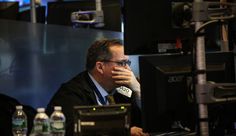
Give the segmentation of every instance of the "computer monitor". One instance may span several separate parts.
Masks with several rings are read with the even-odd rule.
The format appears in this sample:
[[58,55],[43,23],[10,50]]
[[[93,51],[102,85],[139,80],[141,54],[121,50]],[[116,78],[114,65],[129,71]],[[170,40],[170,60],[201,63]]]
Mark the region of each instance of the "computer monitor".
[[130,104],[113,104],[115,105],[110,105],[98,106],[100,105],[92,106],[76,106],[74,107],[75,121],[74,120],[75,128],[75,133],[73,133],[77,136],[89,136],[94,135],[99,136],[103,136],[107,135],[112,136],[129,136],[130,134],[130,130],[129,132],[130,126]]
[[[175,21],[174,20],[174,16],[173,12],[175,8],[175,3],[182,2],[192,2],[192,0],[150,0],[146,1],[140,0],[133,1],[129,0],[123,0],[124,4],[123,12],[124,18],[124,36],[125,54],[148,54],[159,53],[161,46],[167,47],[173,44],[175,45],[177,39],[186,40],[191,39],[194,33],[193,28],[189,27],[185,27],[173,25]],[[185,20],[180,18],[185,16],[191,20],[191,13],[190,8],[186,12],[178,13],[178,20]],[[192,46],[190,44],[186,46]],[[192,43],[194,42],[189,42]]]
[[[140,54],[167,53],[183,51],[184,52],[190,52],[195,42],[194,39],[196,38],[194,34],[194,25],[192,17],[192,6],[193,0],[150,0],[146,1],[140,0],[133,1],[129,0],[123,0],[124,2],[123,14],[124,20],[124,44],[125,54],[133,55]],[[204,31],[206,49],[212,51],[212,50],[219,51],[222,44],[222,38],[221,31],[222,23],[213,23],[205,27],[205,33]],[[229,25],[229,45],[231,51],[235,37],[235,20],[231,19]],[[211,0],[211,2],[219,2],[215,0]]]
[[[186,129],[195,131],[196,125],[196,117],[198,113],[196,107],[194,96],[193,85],[192,59],[191,55],[174,54],[166,55],[152,55],[140,56],[139,60],[142,104],[143,127],[144,131],[152,133],[173,131],[176,130],[182,130]],[[207,53],[206,56],[207,77],[207,81],[213,81],[219,83],[235,83],[234,53],[230,52],[225,53],[223,52],[214,53]],[[214,114],[219,113],[214,106],[208,106],[210,120],[214,120],[216,116]],[[226,115],[226,120],[232,119],[232,118]],[[235,104],[234,103],[234,107],[230,106],[232,112],[234,110]],[[220,109],[224,111],[224,105]],[[214,115],[214,119],[210,117],[213,117],[210,115]]]

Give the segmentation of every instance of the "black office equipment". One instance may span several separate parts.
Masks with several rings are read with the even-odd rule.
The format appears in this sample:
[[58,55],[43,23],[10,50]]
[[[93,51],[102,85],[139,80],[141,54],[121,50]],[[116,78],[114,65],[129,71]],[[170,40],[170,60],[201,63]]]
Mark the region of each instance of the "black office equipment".
[[[192,68],[192,59],[191,55],[173,54],[166,55],[158,55],[140,56],[140,74],[142,98],[143,124],[144,131],[151,132],[168,132],[177,130],[181,130],[186,131],[190,129],[195,132],[196,114],[194,94],[194,78],[192,78],[195,73]],[[234,55],[232,52],[217,52],[213,53],[206,53],[207,75],[207,81],[213,81],[217,83],[235,83],[235,78]],[[223,105],[209,105],[209,117],[212,134],[217,132],[219,133],[229,128],[233,125],[232,121],[235,121],[235,104],[225,104]]]
[[116,105],[111,105],[97,106],[99,105],[93,106],[75,106],[74,108],[75,122],[75,135],[80,136],[92,136],[90,135],[102,136],[106,135],[113,136],[128,136],[130,133],[129,128],[130,130],[130,104],[114,104]]
[[[194,44],[193,38],[195,37],[194,33],[194,29],[192,16],[192,6],[193,0],[150,0],[148,1],[136,0],[134,5],[133,1],[123,0],[124,4],[124,36],[125,54],[148,54],[168,52],[173,52],[174,48],[177,52],[180,47],[178,42],[181,41],[182,43],[182,51],[189,51]],[[222,23],[218,22],[216,23],[208,24],[206,28],[204,33],[205,39],[206,49],[212,51],[219,51],[222,44],[222,38],[221,31]],[[223,23],[229,23],[229,44],[230,50],[232,50],[235,37],[235,19],[231,19]],[[208,12],[209,14],[214,10],[210,7]],[[218,2],[220,1],[214,0],[209,1],[212,2]]]
[[[147,1],[137,0],[135,2],[128,0],[124,0],[124,36],[125,54],[143,54],[158,53],[160,48],[159,44],[164,43],[170,43],[175,45],[176,41],[178,38],[184,41],[187,40],[193,36],[193,29],[188,27],[178,27],[172,24],[174,21],[172,12],[174,9],[173,3],[178,1],[179,2],[191,2],[191,0],[151,0]],[[169,45],[162,45],[167,47],[167,49]],[[191,12],[190,10],[187,12]],[[191,14],[190,17],[191,19]],[[192,45],[187,45],[190,46]]]
[[18,13],[19,9],[19,2],[0,2],[0,18],[5,19],[17,20]]

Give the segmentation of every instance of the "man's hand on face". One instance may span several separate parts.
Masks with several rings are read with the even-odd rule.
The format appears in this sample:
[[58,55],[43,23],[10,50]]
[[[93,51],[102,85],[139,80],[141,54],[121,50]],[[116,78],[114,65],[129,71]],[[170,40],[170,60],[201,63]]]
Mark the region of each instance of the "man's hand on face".
[[114,69],[112,71],[112,77],[115,81],[115,83],[121,86],[125,86],[129,88],[134,91],[140,92],[140,85],[131,69],[127,66],[128,67],[114,67]]

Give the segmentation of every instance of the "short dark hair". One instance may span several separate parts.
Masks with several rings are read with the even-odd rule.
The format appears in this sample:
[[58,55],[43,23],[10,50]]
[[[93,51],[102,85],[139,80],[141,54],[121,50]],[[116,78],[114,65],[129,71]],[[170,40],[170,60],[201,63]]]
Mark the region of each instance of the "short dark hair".
[[102,40],[98,40],[93,43],[88,50],[87,55],[86,65],[86,69],[89,71],[93,69],[97,61],[107,60],[111,59],[112,55],[110,52],[109,47],[110,49],[110,47],[115,45],[115,46],[119,45],[117,46],[122,46],[122,44],[120,40],[116,39],[100,39]]

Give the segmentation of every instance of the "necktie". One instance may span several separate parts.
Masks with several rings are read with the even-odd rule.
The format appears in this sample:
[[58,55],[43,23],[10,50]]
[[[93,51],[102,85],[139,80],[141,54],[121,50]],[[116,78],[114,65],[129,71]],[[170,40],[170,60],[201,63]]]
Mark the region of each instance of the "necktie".
[[111,104],[115,104],[115,101],[113,95],[107,95],[106,98],[110,105]]

